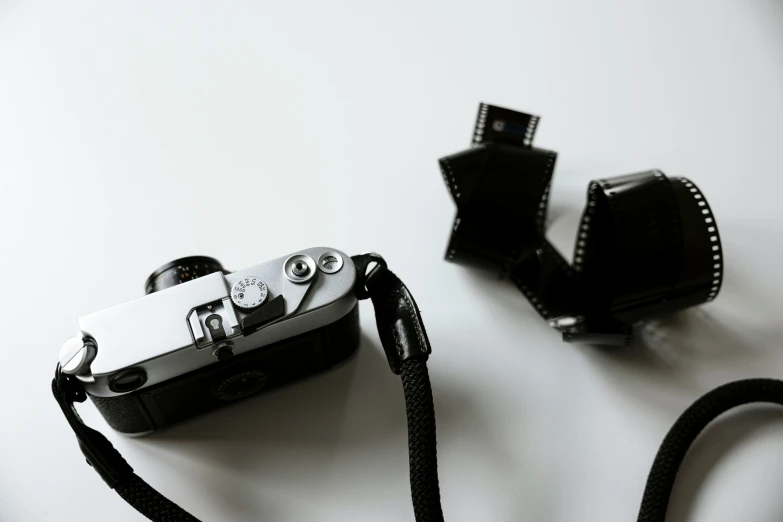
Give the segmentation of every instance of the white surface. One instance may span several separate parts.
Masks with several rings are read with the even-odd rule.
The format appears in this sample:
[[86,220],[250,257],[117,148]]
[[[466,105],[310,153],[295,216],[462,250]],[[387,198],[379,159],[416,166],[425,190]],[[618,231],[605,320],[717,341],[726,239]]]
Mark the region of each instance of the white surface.
[[[424,314],[434,351],[429,370],[435,387],[443,505],[448,521],[634,521],[650,463],[664,434],[679,413],[701,393],[734,377],[783,375],[781,197],[783,186],[783,4],[778,0],[527,2],[357,2],[200,2],[0,2],[0,217],[2,225],[3,420],[0,439],[0,520],[141,520],[85,463],[48,389],[59,347],[77,329],[77,317],[140,296],[147,273],[171,259],[194,252],[217,256],[228,268],[241,268],[307,246],[330,245],[352,253],[377,249],[410,286]],[[724,289],[714,303],[655,324],[646,344],[615,352],[563,344],[512,286],[442,261],[454,209],[436,166],[436,158],[466,148],[479,100],[543,115],[536,144],[560,152],[553,189],[551,237],[569,253],[588,180],[656,167],[694,180],[707,196],[719,222],[727,264]],[[347,367],[137,441],[112,433],[89,403],[79,408],[87,422],[107,434],[142,476],[205,521],[413,520],[408,488],[404,408],[400,386],[383,359],[369,304],[362,307],[365,337],[359,357]],[[783,512],[783,417],[777,408],[739,411],[696,445],[678,482],[670,521],[777,521]]]

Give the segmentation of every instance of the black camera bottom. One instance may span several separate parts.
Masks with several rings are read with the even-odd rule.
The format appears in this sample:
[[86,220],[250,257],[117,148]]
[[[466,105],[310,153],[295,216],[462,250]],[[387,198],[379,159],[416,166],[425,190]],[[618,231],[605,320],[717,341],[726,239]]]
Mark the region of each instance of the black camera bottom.
[[151,432],[230,403],[326,370],[351,356],[358,349],[360,334],[358,302],[349,313],[334,323],[292,338],[258,349],[183,375],[165,382],[124,395],[112,397],[89,396],[96,407],[113,429],[126,434],[139,434]]

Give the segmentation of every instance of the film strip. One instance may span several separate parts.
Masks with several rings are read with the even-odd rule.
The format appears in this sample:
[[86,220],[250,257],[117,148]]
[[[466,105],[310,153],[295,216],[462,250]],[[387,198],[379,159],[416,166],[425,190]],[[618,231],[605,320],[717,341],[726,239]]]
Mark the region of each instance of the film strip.
[[490,266],[505,276],[535,249],[543,232],[548,202],[549,189],[557,156],[556,152],[535,148],[532,144],[539,117],[484,104],[480,104],[470,149],[438,160],[449,191],[458,208],[446,254],[448,260],[471,265]]
[[441,167],[458,210],[446,255],[447,260],[490,268],[516,285],[542,317],[563,333],[563,340],[601,344],[629,344],[633,324],[645,318],[712,301],[721,289],[724,262],[720,238],[712,210],[697,185],[685,178],[668,178],[659,169],[590,182],[585,209],[578,228],[572,263],[568,262],[545,237],[544,223],[556,153],[532,147],[532,140],[539,118],[481,104],[471,150],[440,159]]

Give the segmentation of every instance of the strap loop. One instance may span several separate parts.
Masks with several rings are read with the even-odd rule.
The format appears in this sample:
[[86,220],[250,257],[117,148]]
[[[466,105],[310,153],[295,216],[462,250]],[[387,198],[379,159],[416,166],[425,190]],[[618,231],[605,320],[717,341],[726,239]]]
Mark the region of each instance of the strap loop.
[[[355,265],[357,274],[357,280],[355,286],[355,294],[359,300],[363,300],[369,298],[370,294],[366,286],[367,280],[371,277],[374,272],[380,268],[386,268],[387,264],[385,260],[381,255],[374,252],[368,252],[351,257]],[[368,274],[367,269],[372,262],[377,264]]]
[[[398,277],[388,269],[384,260],[376,254],[363,254],[352,258],[359,272],[359,280],[357,284],[357,292],[370,297],[373,303],[379,335],[391,369],[395,374],[400,375],[402,365],[405,361],[415,359],[426,361],[431,353],[431,348],[419,310],[410,292]],[[379,264],[365,277],[361,277],[368,264],[373,261]]]
[[120,483],[130,478],[133,474],[133,470],[111,443],[103,434],[85,425],[74,409],[73,403],[86,401],[86,394],[74,377],[61,372],[58,364],[55,377],[52,382],[52,390],[53,394],[77,438],[82,452],[86,458],[88,464],[93,467],[110,488],[114,489]]

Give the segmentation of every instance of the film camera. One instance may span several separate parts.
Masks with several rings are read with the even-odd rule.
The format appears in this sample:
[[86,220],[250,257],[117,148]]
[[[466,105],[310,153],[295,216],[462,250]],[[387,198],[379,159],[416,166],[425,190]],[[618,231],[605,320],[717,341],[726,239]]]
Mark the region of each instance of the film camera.
[[187,257],[164,265],[148,278],[144,297],[80,318],[80,333],[65,343],[59,357],[61,371],[80,380],[85,391],[111,427],[126,434],[143,435],[198,414],[265,390],[326,370],[355,353],[359,342],[358,306],[354,288],[358,276],[351,257],[331,248],[312,248],[231,273],[210,257]]

